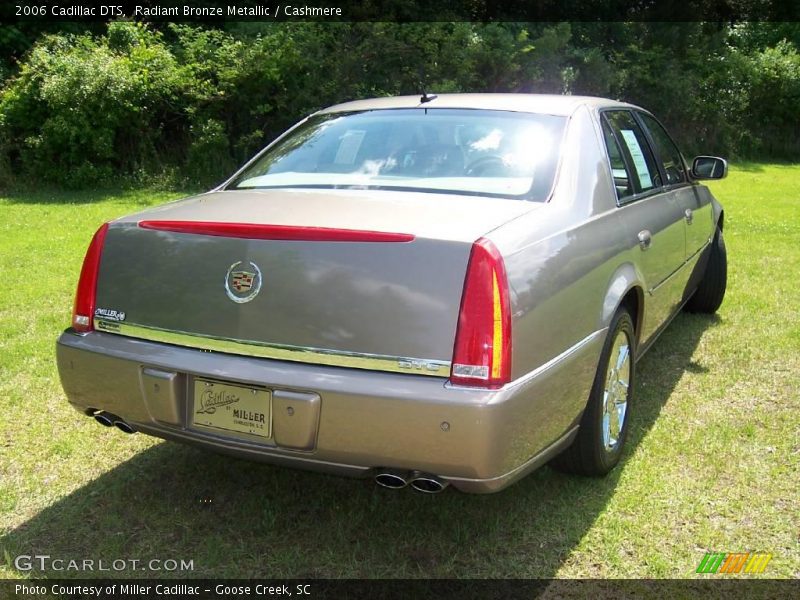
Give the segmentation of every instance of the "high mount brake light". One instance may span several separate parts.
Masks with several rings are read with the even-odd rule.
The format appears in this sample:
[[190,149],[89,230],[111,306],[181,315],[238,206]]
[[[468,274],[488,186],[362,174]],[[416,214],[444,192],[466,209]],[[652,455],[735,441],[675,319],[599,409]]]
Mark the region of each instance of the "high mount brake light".
[[167,221],[145,220],[138,223],[140,228],[192,234],[252,239],[298,241],[338,242],[409,242],[414,240],[415,236],[403,233],[385,232],[318,227],[240,223],[194,221]]

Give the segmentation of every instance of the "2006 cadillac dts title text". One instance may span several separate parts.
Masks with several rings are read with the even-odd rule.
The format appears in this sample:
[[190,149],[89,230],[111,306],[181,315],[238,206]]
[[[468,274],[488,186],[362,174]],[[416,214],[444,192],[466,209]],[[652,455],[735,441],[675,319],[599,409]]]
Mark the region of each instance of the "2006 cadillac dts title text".
[[127,13],[123,5],[70,5],[48,4],[24,5],[15,5],[15,16],[20,17],[60,17],[64,18],[113,17],[122,18],[127,17],[142,18],[165,17],[202,18],[221,18],[230,17],[234,18],[325,17],[343,17],[342,9],[338,7],[323,7],[302,5],[280,4],[273,6],[261,5],[243,6],[233,5],[210,7],[200,7],[188,5],[176,6],[134,6],[132,12]]

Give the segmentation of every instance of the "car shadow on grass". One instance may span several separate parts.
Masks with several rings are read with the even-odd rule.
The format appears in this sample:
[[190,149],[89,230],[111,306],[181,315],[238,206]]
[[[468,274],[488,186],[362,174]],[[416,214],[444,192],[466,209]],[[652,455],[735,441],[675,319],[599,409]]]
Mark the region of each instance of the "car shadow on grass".
[[[437,495],[423,495],[408,489],[393,492],[363,481],[278,468],[239,460],[172,443],[158,443],[61,499],[6,535],[0,544],[9,556],[42,554],[67,560],[102,559],[107,567],[116,559],[193,561],[193,569],[185,572],[153,571],[145,564],[120,572],[47,571],[39,574],[54,577],[107,576],[152,577],[345,577],[442,577],[551,578],[583,538],[614,495],[621,468],[602,479],[567,476],[546,467],[498,494],[479,496],[449,490]],[[680,378],[687,372],[703,371],[691,358],[704,331],[720,321],[715,317],[680,314],[639,364],[636,407],[622,469],[637,445],[651,429]]]

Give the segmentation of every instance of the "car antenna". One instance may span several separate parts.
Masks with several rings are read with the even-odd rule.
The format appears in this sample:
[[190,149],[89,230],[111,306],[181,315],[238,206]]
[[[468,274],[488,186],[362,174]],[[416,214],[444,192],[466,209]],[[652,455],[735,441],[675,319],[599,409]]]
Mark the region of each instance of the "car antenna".
[[421,91],[420,103],[424,104],[428,103],[437,98],[437,94],[429,94],[426,90],[428,79],[426,73],[426,64],[422,61],[418,66],[417,79],[419,87]]
[[429,102],[439,97],[435,94],[430,94],[426,92],[423,87],[422,94],[420,99],[420,103],[424,104]]

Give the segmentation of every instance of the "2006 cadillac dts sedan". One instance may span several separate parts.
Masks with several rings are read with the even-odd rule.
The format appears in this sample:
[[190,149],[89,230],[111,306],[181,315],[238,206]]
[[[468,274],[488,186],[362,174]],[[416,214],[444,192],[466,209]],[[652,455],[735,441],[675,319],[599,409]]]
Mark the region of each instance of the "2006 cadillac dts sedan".
[[476,94],[389,98],[352,102],[320,111],[293,127],[217,189],[104,224],[91,241],[80,276],[72,324],[57,341],[58,366],[66,396],[75,407],[102,423],[270,463],[376,479],[382,485],[436,493],[449,484],[465,492],[496,492],[547,461],[562,469],[589,475],[605,474],[618,462],[629,428],[636,361],[679,309],[715,312],[725,293],[726,269],[722,208],[698,180],[725,177],[725,160],[698,156],[689,169],[667,132],[650,113],[628,104],[587,97]]

